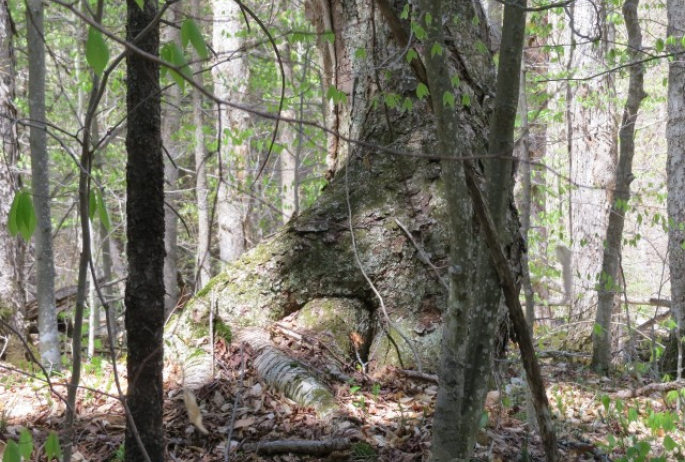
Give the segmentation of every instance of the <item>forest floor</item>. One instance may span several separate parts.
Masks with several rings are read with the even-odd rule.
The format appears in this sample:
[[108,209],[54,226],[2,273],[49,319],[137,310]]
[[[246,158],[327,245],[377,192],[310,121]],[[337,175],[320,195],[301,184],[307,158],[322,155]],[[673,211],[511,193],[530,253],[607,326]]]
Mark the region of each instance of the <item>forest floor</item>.
[[[350,380],[330,383],[342,411],[332,419],[321,420],[310,410],[297,405],[260,381],[251,368],[251,350],[219,341],[215,348],[217,378],[195,392],[209,435],[203,435],[190,424],[183,401],[182,380],[174,369],[166,369],[164,414],[167,461],[312,461],[316,460],[408,462],[426,460],[430,447],[431,423],[437,388],[431,377],[411,378],[399,369],[385,369],[367,377],[350,365],[345,372]],[[584,362],[557,357],[541,360],[563,461],[603,460],[648,461],[685,460],[685,420],[677,405],[683,395],[677,387],[672,391],[639,392],[644,396],[629,397],[635,390],[648,384],[638,373],[616,372],[609,378],[601,378],[592,373]],[[520,366],[514,349],[508,359],[500,361],[479,432],[474,460],[491,461],[544,461],[539,438],[526,421],[526,390]],[[125,417],[117,395],[110,362],[96,360],[85,366],[77,408],[78,414],[75,461],[123,461]],[[0,365],[0,454],[9,440],[18,441],[21,429],[29,429],[35,442],[32,460],[46,460],[42,447],[50,432],[60,432],[66,407],[44,381],[11,371]],[[321,345],[275,334],[274,342],[319,370],[330,357]],[[255,452],[253,443],[288,441],[290,445],[299,440],[314,442],[298,448],[306,453],[287,452],[267,455]],[[67,375],[52,379],[53,390],[66,396]],[[337,450],[330,452],[325,445],[337,442]],[[230,458],[225,457],[228,442]]]

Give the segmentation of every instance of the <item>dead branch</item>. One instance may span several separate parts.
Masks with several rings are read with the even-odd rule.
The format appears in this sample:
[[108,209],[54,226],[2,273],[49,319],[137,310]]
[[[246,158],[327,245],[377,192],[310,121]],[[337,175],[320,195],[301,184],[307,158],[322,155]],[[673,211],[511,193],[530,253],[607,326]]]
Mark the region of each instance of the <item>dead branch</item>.
[[618,398],[631,398],[649,395],[649,394],[658,392],[661,393],[685,388],[685,380],[674,381],[661,383],[654,383],[635,389],[625,389],[614,393],[614,396]]
[[412,370],[402,369],[397,369],[400,373],[408,377],[428,382],[438,383],[438,376],[435,374],[431,374]]
[[336,451],[343,451],[348,450],[351,446],[351,441],[347,438],[334,438],[329,440],[323,441],[293,440],[263,442],[246,444],[241,448],[246,452],[253,452],[264,455],[271,455],[289,453],[304,454],[318,456],[324,456]]

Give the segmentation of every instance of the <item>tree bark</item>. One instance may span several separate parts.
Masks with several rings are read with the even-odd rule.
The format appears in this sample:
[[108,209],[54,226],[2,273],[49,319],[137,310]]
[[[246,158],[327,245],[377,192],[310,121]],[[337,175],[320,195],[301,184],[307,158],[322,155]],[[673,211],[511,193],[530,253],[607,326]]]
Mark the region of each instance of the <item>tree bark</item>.
[[[127,158],[127,252],[129,267],[125,297],[125,322],[128,343],[127,370],[128,381],[127,402],[144,448],[138,445],[134,429],[128,424],[125,441],[127,462],[138,462],[144,460],[143,451],[147,452],[152,462],[162,462],[164,458],[164,434],[162,426],[163,396],[163,344],[162,339],[164,319],[164,167],[161,136],[159,66],[144,58],[132,53],[127,56],[127,97],[128,129],[126,138]],[[152,21],[157,11],[157,1],[146,0],[142,10],[134,0],[127,0],[127,41],[132,42]],[[157,57],[159,49],[159,25],[154,25],[146,35],[136,42],[140,49]]]
[[[13,37],[16,32],[13,25],[7,0],[1,0],[0,5],[0,133],[2,150],[0,160],[0,217],[8,217],[14,196],[19,187],[19,177],[15,170],[19,153],[16,126],[16,109],[14,105],[16,76]],[[25,333],[24,321],[25,315],[20,283],[22,276],[20,272],[19,237],[12,237],[4,223],[0,227],[0,319],[7,321],[19,332]],[[23,344],[7,335],[11,344],[7,346],[6,359],[13,363],[24,357]]]
[[[165,311],[168,315],[175,308],[179,298],[179,285],[177,275],[178,208],[180,203],[180,195],[178,191],[178,164],[184,151],[178,139],[181,125],[181,88],[174,83],[166,92],[162,109],[162,140],[164,148],[165,188],[165,249],[166,255],[164,263]],[[177,3],[170,7],[167,20],[172,24],[165,27],[163,41],[181,43],[180,36],[180,26],[182,3]]]
[[[249,117],[246,112],[233,108],[220,106],[217,129],[220,140],[220,159],[223,164],[217,196],[217,235],[219,243],[220,259],[224,262],[230,262],[238,258],[246,250],[244,223],[243,201],[240,192],[249,150],[243,135],[249,124]],[[213,34],[213,45],[219,61],[211,68],[214,81],[214,93],[218,98],[236,103],[244,102],[246,96],[249,70],[245,63],[242,49],[244,41],[240,33],[243,27],[243,16],[239,5],[231,0],[213,0],[214,25]]]
[[[635,125],[641,101],[647,96],[643,87],[643,64],[637,63],[629,68],[629,83],[627,100],[624,107],[623,117],[619,134],[620,144],[620,155],[615,178],[615,187],[603,253],[602,271],[598,288],[598,304],[593,335],[593,353],[592,366],[596,371],[607,374],[611,360],[612,316],[618,303],[621,258],[624,223],[630,197],[630,184],[634,178],[632,171],[632,163],[635,152]],[[641,59],[642,39],[638,15],[639,0],[626,0],[623,6],[623,13],[628,34],[628,54],[632,60]]]
[[42,0],[29,0],[27,4],[27,38],[29,59],[29,108],[31,121],[30,134],[32,188],[34,209],[36,214],[37,224],[34,234],[35,240],[35,248],[37,299],[39,310],[39,328],[41,360],[44,366],[59,370],[61,366],[60,349],[57,324],[54,289],[55,276],[51,220],[49,182],[49,160],[47,151],[45,97],[45,59],[44,12]]
[[[667,181],[668,195],[667,202],[669,229],[669,266],[671,278],[671,306],[677,328],[670,341],[665,355],[664,372],[675,375],[679,380],[682,376],[682,350],[677,339],[682,339],[685,332],[685,163],[685,106],[682,102],[685,98],[685,62],[680,58],[669,61],[668,100],[668,119],[666,135],[668,144],[667,163]],[[683,25],[685,24],[685,0],[669,0],[667,5],[668,15],[667,36],[682,37],[685,32]],[[683,48],[676,39],[676,45],[669,46],[669,52],[682,52]]]
[[[210,218],[209,189],[207,182],[207,164],[208,158],[205,145],[203,102],[202,95],[198,89],[193,89],[192,94],[193,116],[193,122],[195,126],[195,136],[194,153],[196,176],[196,195],[198,214],[198,229],[196,259],[196,279],[195,284],[196,290],[201,290],[209,281],[211,277],[210,236]],[[190,15],[194,18],[199,16],[200,12],[199,0],[191,0],[190,5]],[[192,66],[194,77],[199,84],[203,85],[201,67],[198,63]],[[199,58],[195,52],[195,59]]]
[[[571,147],[573,155],[570,177],[576,187],[572,186],[570,201],[572,205],[570,220],[573,257],[572,262],[572,274],[577,276],[572,292],[575,296],[572,302],[571,321],[586,321],[575,331],[575,336],[590,334],[596,310],[596,287],[600,275],[604,241],[608,224],[610,206],[615,177],[617,120],[615,116],[612,98],[615,94],[611,73],[607,75],[578,83],[572,97],[572,128]],[[572,18],[573,33],[578,35],[578,42],[573,52],[574,60],[571,64],[576,71],[574,78],[591,75],[603,68],[596,64],[604,62],[611,39],[612,26],[606,20],[607,12],[602,5],[589,0],[576,2]]]

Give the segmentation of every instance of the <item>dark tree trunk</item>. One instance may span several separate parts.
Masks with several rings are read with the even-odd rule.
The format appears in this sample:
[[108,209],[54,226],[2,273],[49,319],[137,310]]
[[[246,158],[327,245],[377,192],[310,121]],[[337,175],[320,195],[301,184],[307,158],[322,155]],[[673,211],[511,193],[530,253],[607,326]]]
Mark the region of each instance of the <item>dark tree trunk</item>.
[[[127,58],[127,94],[128,128],[126,143],[128,156],[127,169],[127,252],[129,267],[125,297],[126,313],[125,324],[128,341],[128,386],[127,401],[136,429],[129,425],[126,434],[126,461],[144,461],[143,449],[137,442],[136,430],[151,462],[164,461],[164,436],[162,428],[163,391],[162,386],[164,302],[163,272],[165,251],[164,246],[164,170],[161,139],[159,69],[158,65],[132,53]],[[146,0],[144,9],[139,8],[134,0],[128,0],[127,40],[132,42],[156,15],[157,2]],[[144,37],[138,39],[137,46],[151,55],[158,55],[159,39],[158,26],[154,26]]]

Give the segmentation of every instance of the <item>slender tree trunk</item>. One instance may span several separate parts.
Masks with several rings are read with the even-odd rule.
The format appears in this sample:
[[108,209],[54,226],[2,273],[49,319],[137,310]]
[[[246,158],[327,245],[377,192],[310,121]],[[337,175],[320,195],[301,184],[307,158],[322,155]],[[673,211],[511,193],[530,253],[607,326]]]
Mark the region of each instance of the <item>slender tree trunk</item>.
[[[196,290],[202,289],[209,281],[211,277],[210,234],[210,218],[209,189],[207,182],[207,154],[205,145],[203,99],[200,91],[194,88],[192,93],[193,121],[195,127],[195,137],[194,154],[196,174],[196,196],[198,212],[198,229],[196,259]],[[199,0],[191,0],[190,5],[190,15],[194,18],[200,16],[200,7]],[[193,66],[194,79],[202,86],[203,80],[200,65],[198,63]]]
[[[631,66],[629,70],[630,74],[627,100],[624,107],[623,117],[619,134],[620,144],[620,156],[616,170],[615,187],[604,247],[602,269],[598,290],[598,305],[593,333],[593,350],[592,367],[599,372],[607,374],[611,360],[611,322],[612,314],[618,305],[618,292],[620,288],[620,267],[625,216],[630,198],[630,184],[634,178],[632,171],[632,163],[635,152],[635,125],[640,105],[646,95],[643,86],[643,64],[639,63]],[[626,0],[622,8],[628,34],[628,55],[634,60],[641,59],[642,39],[638,15],[639,0]]]
[[[678,339],[682,339],[685,332],[685,162],[685,93],[685,61],[682,55],[677,55],[669,62],[667,139],[668,143],[667,166],[667,178],[668,196],[667,201],[669,229],[669,264],[671,279],[671,306],[677,328],[669,343],[665,356],[663,372],[682,377],[682,350],[678,345]],[[667,5],[668,13],[668,26],[667,35],[679,38],[685,34],[685,0],[669,0]],[[677,39],[676,44],[669,47],[669,52],[679,53],[684,50]]]
[[[127,155],[127,252],[129,267],[125,296],[126,312],[125,322],[128,342],[127,372],[128,380],[127,403],[137,430],[127,425],[125,444],[127,462],[138,462],[143,460],[144,449],[152,462],[164,461],[163,402],[163,375],[164,273],[164,167],[161,136],[159,66],[131,52],[127,57],[127,100],[128,128],[126,140]],[[135,0],[128,0],[127,40],[132,41],[147,27],[157,13],[157,1],[145,0],[144,9],[139,8]],[[157,57],[159,49],[159,26],[155,25],[137,43],[142,50]],[[144,448],[139,447],[135,433],[137,432]]]
[[[292,216],[298,214],[298,179],[299,147],[296,141],[295,130],[293,126],[289,124],[281,124],[279,135],[279,142],[283,148],[280,157],[280,168],[282,215],[282,219],[284,224],[288,222]],[[283,66],[287,87],[292,87],[294,81],[293,76],[293,66],[290,57],[291,50],[286,41],[279,49]],[[282,117],[296,119],[296,112],[289,106],[282,111]]]
[[[218,120],[218,136],[221,137],[219,154],[223,165],[218,191],[217,206],[217,234],[220,250],[220,257],[223,262],[229,262],[238,258],[246,249],[242,196],[239,191],[243,185],[244,171],[249,153],[247,142],[241,138],[249,125],[249,115],[243,111],[220,106]],[[218,98],[240,104],[245,99],[249,77],[249,70],[245,63],[242,49],[244,41],[240,33],[243,28],[243,16],[239,5],[231,0],[213,0],[214,23],[213,38],[214,49],[218,56],[217,64],[212,67],[215,94]]]
[[49,163],[47,149],[45,103],[45,61],[44,12],[42,0],[28,0],[27,5],[27,36],[29,60],[29,108],[31,121],[30,134],[32,189],[34,207],[37,219],[37,226],[34,234],[35,244],[36,278],[41,360],[46,367],[60,370],[61,364],[54,291],[55,270],[53,252],[49,184]]
[[[19,178],[15,169],[19,154],[17,134],[15,126],[16,110],[14,105],[15,91],[15,64],[13,43],[14,29],[7,0],[1,0],[0,5],[0,131],[2,151],[0,158],[0,217],[8,217],[14,195],[18,189]],[[6,225],[0,225],[0,319],[8,323],[21,334],[25,334],[23,303],[20,284],[22,278],[19,261],[19,237],[11,237]],[[15,362],[24,357],[23,345],[2,329],[10,340],[6,353],[7,361]]]
[[[585,335],[591,332],[596,309],[596,287],[601,270],[603,244],[608,224],[611,195],[615,179],[617,120],[614,115],[613,98],[615,94],[612,74],[579,83],[573,95],[572,143],[573,161],[571,180],[580,187],[571,189],[571,234],[573,241],[572,275],[579,276],[572,291],[576,296],[573,302],[572,321],[585,321],[575,333]],[[591,75],[604,67],[600,63],[604,63],[611,38],[612,27],[606,20],[607,13],[602,3],[584,0],[574,4],[573,26],[579,35],[574,54],[573,68],[576,72],[575,77]]]
[[[165,308],[167,315],[175,308],[179,298],[179,287],[177,275],[177,231],[179,198],[178,187],[178,165],[183,151],[178,139],[181,123],[181,91],[179,85],[172,85],[166,92],[162,109],[162,140],[164,148],[165,182],[165,248],[166,254],[164,266]],[[180,43],[180,24],[182,3],[178,3],[170,7],[167,19],[170,23],[164,30],[162,41]]]

